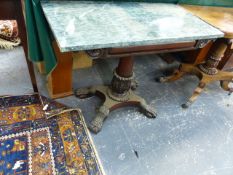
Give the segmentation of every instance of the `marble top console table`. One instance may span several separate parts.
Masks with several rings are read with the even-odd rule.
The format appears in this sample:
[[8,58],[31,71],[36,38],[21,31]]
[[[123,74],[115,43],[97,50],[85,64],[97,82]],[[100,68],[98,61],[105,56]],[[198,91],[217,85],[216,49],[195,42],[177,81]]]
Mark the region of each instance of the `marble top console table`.
[[41,2],[44,13],[57,42],[61,53],[73,51],[85,51],[91,58],[99,58],[118,57],[120,58],[118,66],[115,70],[113,78],[110,86],[96,86],[88,88],[80,89],[75,92],[77,96],[83,98],[96,94],[105,97],[105,102],[100,108],[96,116],[89,126],[90,130],[96,133],[100,131],[104,120],[108,116],[109,112],[117,108],[127,105],[136,105],[140,106],[145,115],[151,118],[156,117],[156,112],[147,105],[144,99],[136,95],[132,89],[136,88],[133,71],[133,55],[166,52],[188,49],[193,49],[202,47],[210,41],[223,36],[222,32],[189,13],[180,7],[172,4],[154,3],[120,2],[101,2],[79,1],[43,1]]

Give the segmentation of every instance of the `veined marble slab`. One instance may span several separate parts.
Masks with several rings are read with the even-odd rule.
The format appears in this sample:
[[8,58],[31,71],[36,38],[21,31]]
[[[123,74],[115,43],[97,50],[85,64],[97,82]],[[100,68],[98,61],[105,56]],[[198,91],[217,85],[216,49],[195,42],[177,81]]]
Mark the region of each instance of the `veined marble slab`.
[[103,48],[138,46],[156,44],[162,44],[175,43],[187,41],[191,41],[201,39],[210,39],[222,37],[223,33],[217,29],[201,20],[175,4],[153,3],[123,2],[109,2],[75,1],[42,1],[42,7],[48,22],[62,52],[94,49]]

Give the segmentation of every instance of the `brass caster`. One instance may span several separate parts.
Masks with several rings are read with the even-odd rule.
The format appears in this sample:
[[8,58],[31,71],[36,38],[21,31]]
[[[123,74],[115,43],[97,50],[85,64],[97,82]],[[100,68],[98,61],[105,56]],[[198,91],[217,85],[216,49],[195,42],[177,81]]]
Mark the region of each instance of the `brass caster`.
[[189,101],[185,103],[180,106],[184,109],[186,109],[190,107],[192,103]]
[[224,90],[229,92],[228,95],[231,95],[233,91],[233,88],[228,86],[230,85],[228,84],[233,83],[233,80],[223,80],[219,82],[221,83],[220,84],[221,86]]

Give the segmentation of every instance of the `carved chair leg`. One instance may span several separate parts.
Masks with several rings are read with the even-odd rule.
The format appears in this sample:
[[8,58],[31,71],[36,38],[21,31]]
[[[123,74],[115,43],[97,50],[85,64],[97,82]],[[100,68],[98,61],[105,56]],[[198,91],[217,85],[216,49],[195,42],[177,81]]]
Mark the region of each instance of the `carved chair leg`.
[[182,108],[187,108],[196,100],[203,90],[205,88],[206,84],[205,82],[201,81],[198,86],[194,91],[193,94],[185,104],[182,104]]
[[178,70],[176,70],[171,76],[163,77],[158,78],[157,81],[161,83],[166,82],[170,82],[175,81],[181,78],[185,73],[185,72]]

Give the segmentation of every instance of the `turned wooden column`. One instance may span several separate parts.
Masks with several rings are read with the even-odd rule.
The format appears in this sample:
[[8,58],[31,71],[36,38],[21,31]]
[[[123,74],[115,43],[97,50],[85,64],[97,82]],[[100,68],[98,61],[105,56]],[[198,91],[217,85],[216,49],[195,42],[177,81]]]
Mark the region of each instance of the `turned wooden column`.
[[219,63],[223,57],[226,50],[228,46],[228,39],[222,38],[224,39],[218,39],[211,50],[211,53],[209,57],[207,58],[205,63],[199,65],[199,68],[205,73],[210,75],[214,75],[218,73],[218,69],[217,68],[219,64]]
[[127,78],[132,76],[133,72],[133,59],[130,55],[129,57],[126,57],[120,58],[118,66],[116,70],[118,75],[122,77],[126,77]]
[[133,75],[133,59],[130,55],[129,57],[124,57],[120,58],[118,66],[114,71],[114,75],[111,84],[111,90],[109,94],[109,96],[115,100],[120,101],[127,101],[129,97],[129,92],[131,88],[132,81],[134,76]]

